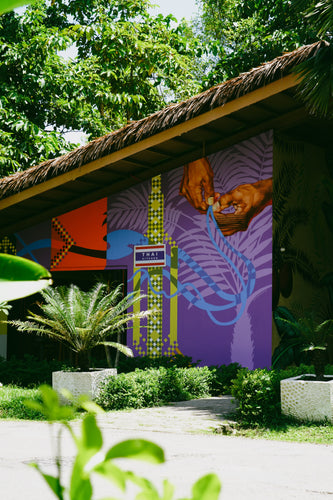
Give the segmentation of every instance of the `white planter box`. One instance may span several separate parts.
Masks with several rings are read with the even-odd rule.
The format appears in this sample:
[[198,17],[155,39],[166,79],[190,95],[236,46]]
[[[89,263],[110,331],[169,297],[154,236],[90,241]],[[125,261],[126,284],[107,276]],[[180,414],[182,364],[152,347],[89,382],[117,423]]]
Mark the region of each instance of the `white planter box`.
[[[280,386],[281,388],[281,410],[284,415],[291,416],[299,420],[310,421],[322,421],[326,420],[333,423],[333,376],[325,376],[328,381],[305,380],[301,380],[303,376],[300,376],[281,380]],[[307,375],[307,377],[314,377],[314,375]]]
[[117,369],[95,369],[88,372],[74,372],[58,371],[52,373],[52,387],[59,393],[62,402],[65,402],[63,397],[61,395],[61,389],[66,389],[76,398],[82,395],[87,395],[91,400],[98,396],[101,384],[108,377],[117,375]]

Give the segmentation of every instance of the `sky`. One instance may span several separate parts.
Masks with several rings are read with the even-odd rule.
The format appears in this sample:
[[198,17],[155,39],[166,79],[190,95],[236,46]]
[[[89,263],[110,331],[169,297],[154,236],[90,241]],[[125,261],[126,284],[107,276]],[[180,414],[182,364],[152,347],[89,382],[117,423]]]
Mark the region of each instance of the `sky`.
[[179,20],[184,17],[189,20],[197,13],[198,9],[195,0],[151,0],[151,3],[159,5],[159,7],[152,12],[160,13],[164,14],[162,15],[172,14]]

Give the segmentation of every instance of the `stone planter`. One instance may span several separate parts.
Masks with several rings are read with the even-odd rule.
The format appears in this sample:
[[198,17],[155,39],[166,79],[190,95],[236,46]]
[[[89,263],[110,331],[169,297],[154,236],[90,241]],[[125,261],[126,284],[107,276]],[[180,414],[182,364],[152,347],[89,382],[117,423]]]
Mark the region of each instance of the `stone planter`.
[[[281,380],[280,386],[281,388],[281,410],[284,415],[291,416],[299,420],[310,421],[328,421],[333,423],[333,376],[324,376],[328,381],[302,380],[302,375],[300,376]],[[315,378],[314,374],[305,376]]]
[[104,380],[111,376],[117,376],[117,369],[93,369],[88,372],[76,372],[58,371],[52,373],[52,387],[59,393],[62,402],[68,402],[61,394],[61,389],[66,389],[76,398],[82,395],[87,395],[91,400],[98,396],[101,384]]

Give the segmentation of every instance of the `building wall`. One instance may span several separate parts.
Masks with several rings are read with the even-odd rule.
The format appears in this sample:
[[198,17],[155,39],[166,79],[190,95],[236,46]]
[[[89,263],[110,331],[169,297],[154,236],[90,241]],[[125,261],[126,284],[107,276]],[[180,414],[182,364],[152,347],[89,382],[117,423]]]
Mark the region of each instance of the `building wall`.
[[[137,355],[159,356],[180,353],[209,365],[236,362],[250,368],[270,366],[271,361],[272,303],[272,208],[269,202],[249,221],[245,223],[234,217],[219,222],[194,208],[185,196],[178,194],[186,168],[181,167],[153,178],[125,191],[59,216],[47,222],[16,234],[17,254],[38,261],[53,272],[78,270],[127,269],[127,292],[140,289],[146,296],[136,307],[156,309],[146,325],[135,324],[128,334],[128,343]],[[232,199],[238,186],[272,178],[273,156],[273,133],[268,132],[207,157],[214,174],[214,190],[220,194],[230,193]],[[166,245],[166,265],[162,267],[134,268],[134,245]],[[236,221],[232,234],[225,236],[230,219]],[[225,212],[233,212],[232,204]]]
[[[274,146],[274,181],[277,185],[274,190],[273,257],[273,266],[280,275],[277,285],[273,287],[274,307],[286,308],[297,318],[313,315],[319,321],[333,317],[333,260],[332,256],[333,240],[333,172],[332,153],[316,146],[286,137],[275,137]],[[275,323],[273,326],[273,352],[281,340]],[[283,201],[279,195],[282,185],[288,182]],[[294,361],[286,356],[286,363]],[[286,260],[290,261],[290,265],[283,265]],[[278,286],[280,290],[276,296]]]

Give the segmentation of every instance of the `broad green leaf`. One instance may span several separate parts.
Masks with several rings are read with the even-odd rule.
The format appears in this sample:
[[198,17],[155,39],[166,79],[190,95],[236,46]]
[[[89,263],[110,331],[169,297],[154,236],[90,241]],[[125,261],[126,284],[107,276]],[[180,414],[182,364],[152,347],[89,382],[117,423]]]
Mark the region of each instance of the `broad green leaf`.
[[93,491],[91,483],[89,479],[81,474],[75,474],[74,481],[72,475],[72,479],[70,489],[70,500],[91,500],[92,498]]
[[212,473],[206,475],[201,478],[193,485],[192,490],[192,500],[218,500],[221,490],[221,484],[219,479],[217,475]]
[[151,481],[145,478],[138,476],[129,470],[126,475],[128,480],[137,485],[142,491],[136,495],[136,500],[159,500],[160,498],[157,490]]
[[59,479],[60,478],[56,477],[43,473],[40,468],[38,464],[34,463],[28,464],[33,467],[38,470],[38,471],[45,480],[46,481],[48,485],[55,494],[59,500],[63,500],[64,487],[60,484]]
[[73,418],[74,414],[73,408],[66,406],[61,406],[60,404],[58,395],[54,389],[47,385],[43,385],[39,387],[42,398],[42,403],[37,402],[28,400],[25,401],[25,405],[28,407],[38,411],[43,414],[45,418],[49,421],[53,421],[66,420]]
[[87,414],[84,418],[82,422],[82,439],[81,441],[82,451],[86,449],[89,454],[96,453],[101,449],[103,442],[102,434],[100,429],[97,424],[95,416],[91,414]]
[[117,485],[117,487],[123,491],[125,491],[126,483],[126,472],[125,472],[115,465],[110,461],[103,461],[92,468],[92,472],[95,472],[101,475],[106,479],[112,482]]
[[70,491],[71,499],[76,500],[89,500],[92,493],[91,485],[88,472],[84,469],[93,456],[96,455],[101,448],[103,443],[102,434],[96,422],[95,415],[89,414],[84,417],[81,426],[81,435],[77,436],[73,435],[77,448],[77,453],[72,472],[70,486]]
[[10,11],[18,7],[29,4],[30,2],[27,0],[0,0],[0,14]]
[[174,487],[168,480],[164,480],[163,483],[163,495],[162,500],[172,500],[174,496],[174,492],[175,488]]
[[106,459],[123,458],[127,458],[140,460],[147,461],[153,463],[163,463],[165,460],[164,453],[163,449],[154,443],[141,439],[132,439],[123,441],[114,446],[108,451],[106,455]]
[[98,405],[89,399],[90,398],[84,395],[83,395],[79,397],[78,404],[78,405],[87,412],[89,413],[98,415],[99,414],[101,415],[105,413],[103,409]]

